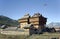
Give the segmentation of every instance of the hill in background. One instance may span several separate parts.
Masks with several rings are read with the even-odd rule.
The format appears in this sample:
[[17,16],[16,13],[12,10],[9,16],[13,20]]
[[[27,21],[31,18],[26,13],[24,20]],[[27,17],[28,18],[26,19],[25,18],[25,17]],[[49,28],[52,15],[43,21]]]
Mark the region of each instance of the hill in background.
[[5,24],[3,25],[13,26],[17,26],[19,24],[17,20],[14,20],[8,17],[0,15],[0,25],[1,25]]
[[47,25],[49,27],[60,27],[60,22],[52,22]]

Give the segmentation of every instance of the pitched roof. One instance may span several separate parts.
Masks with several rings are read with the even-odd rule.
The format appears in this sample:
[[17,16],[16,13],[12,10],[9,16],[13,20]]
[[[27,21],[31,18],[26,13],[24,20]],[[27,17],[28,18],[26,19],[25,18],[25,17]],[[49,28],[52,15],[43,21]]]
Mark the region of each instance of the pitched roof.
[[36,13],[31,17],[38,17],[42,15],[40,13]]
[[25,14],[22,18],[29,18],[31,16],[28,14],[29,13]]

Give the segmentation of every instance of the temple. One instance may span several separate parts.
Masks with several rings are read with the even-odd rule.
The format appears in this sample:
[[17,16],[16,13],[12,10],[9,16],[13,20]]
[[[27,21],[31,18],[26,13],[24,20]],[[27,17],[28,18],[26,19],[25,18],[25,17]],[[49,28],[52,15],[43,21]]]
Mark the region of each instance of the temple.
[[33,29],[41,30],[44,29],[47,21],[47,17],[46,19],[43,15],[42,17],[42,14],[38,13],[35,13],[32,17],[28,14],[25,14],[21,19],[20,18],[18,22],[20,23],[20,27],[21,29],[25,29],[29,31],[30,27],[34,26],[33,27]]

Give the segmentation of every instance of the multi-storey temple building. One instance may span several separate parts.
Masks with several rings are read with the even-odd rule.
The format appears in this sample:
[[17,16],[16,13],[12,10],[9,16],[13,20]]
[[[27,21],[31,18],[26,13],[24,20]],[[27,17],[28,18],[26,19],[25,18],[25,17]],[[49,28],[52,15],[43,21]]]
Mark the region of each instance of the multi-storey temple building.
[[23,16],[20,20],[19,18],[20,28],[25,29],[25,28],[30,29],[28,28],[32,27],[33,24],[33,28],[39,30],[43,29],[43,27],[44,29],[47,21],[47,18],[46,18],[39,13],[35,13],[32,17],[28,14],[25,14],[24,17]]

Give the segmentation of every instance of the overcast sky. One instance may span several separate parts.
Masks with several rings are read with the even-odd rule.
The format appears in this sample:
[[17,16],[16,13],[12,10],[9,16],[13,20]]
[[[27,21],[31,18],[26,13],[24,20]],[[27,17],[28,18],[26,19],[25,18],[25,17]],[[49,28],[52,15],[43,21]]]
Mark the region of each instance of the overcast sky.
[[3,15],[11,18],[17,20],[22,17],[23,17],[25,13],[29,13],[31,16],[35,13],[39,12],[40,13],[45,17],[47,17],[47,21],[48,19],[47,23],[54,22],[60,22],[60,0],[0,0],[0,15]]

